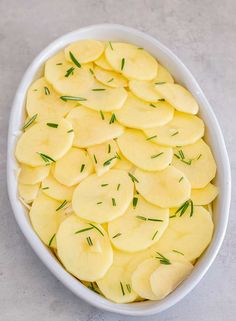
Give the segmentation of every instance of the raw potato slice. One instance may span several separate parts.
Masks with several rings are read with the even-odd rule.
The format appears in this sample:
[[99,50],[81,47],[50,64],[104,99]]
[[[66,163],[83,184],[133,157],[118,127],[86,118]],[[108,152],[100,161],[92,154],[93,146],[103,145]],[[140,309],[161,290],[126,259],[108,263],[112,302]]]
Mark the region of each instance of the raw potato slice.
[[210,183],[203,188],[201,189],[192,189],[191,194],[191,198],[194,204],[197,205],[207,205],[213,201],[217,196],[219,191],[218,192],[218,187]]
[[56,235],[58,255],[61,261],[67,270],[76,277],[82,280],[93,282],[103,277],[112,264],[113,258],[113,253],[108,236],[104,229],[99,225],[90,224],[90,223],[83,220],[74,215],[72,215],[61,224]]
[[138,265],[137,269],[133,272],[132,277],[132,286],[135,292],[143,298],[151,300],[158,300],[157,296],[153,293],[150,282],[150,276],[160,265],[160,261],[156,258],[148,258]]
[[30,117],[31,117],[37,114],[36,120],[37,122],[43,120],[47,121],[64,117],[76,104],[76,102],[65,102],[60,99],[60,95],[55,92],[51,85],[47,82],[45,78],[40,78],[33,83],[28,90],[27,94],[26,109]]
[[[31,222],[34,229],[40,238],[47,246],[51,246],[53,244],[53,240],[61,222],[67,217],[64,211],[64,208],[58,209],[61,203],[47,196],[43,193],[40,193],[34,201],[31,209],[29,213]],[[55,242],[54,245],[55,248]]]
[[163,98],[155,89],[155,80],[151,81],[144,81],[135,79],[131,79],[129,83],[129,87],[132,93],[140,99],[141,99],[148,102],[157,102],[162,100]]
[[88,152],[93,162],[97,175],[100,176],[107,172],[108,171],[115,165],[117,161],[119,156],[118,151],[119,153],[119,150],[115,141],[113,140],[109,140],[104,143],[97,145],[92,146],[87,149]]
[[18,187],[19,193],[20,198],[23,199],[24,202],[28,204],[32,203],[33,201],[37,196],[39,189],[40,185],[39,183],[35,184],[29,184],[31,185],[19,183]]
[[184,173],[190,182],[193,189],[198,188],[203,188],[215,177],[216,173],[216,164],[213,156],[209,146],[201,139],[195,143],[191,145],[184,146],[181,148],[176,148],[174,151],[174,155],[172,163],[173,165]]
[[114,246],[120,250],[128,252],[134,252],[143,250],[147,248],[158,241],[161,236],[168,225],[169,219],[169,209],[162,209],[147,202],[140,196],[136,196],[133,202],[125,213],[125,214],[113,221],[108,224],[108,228],[110,239]]
[[150,280],[151,288],[153,292],[156,297],[156,300],[160,300],[167,296],[170,293],[185,279],[186,279],[191,272],[193,268],[192,264],[188,262],[173,262],[169,265],[160,265],[151,275]]
[[106,142],[108,140],[115,138],[119,136],[123,133],[124,129],[121,125],[116,122],[112,122],[112,114],[108,113],[99,113],[91,110],[85,107],[81,106],[73,109],[68,115],[67,118],[72,124],[74,129],[75,137],[73,143],[74,146],[79,147],[86,147]]
[[71,58],[70,51],[72,54],[80,64],[85,63],[91,62],[99,58],[102,54],[104,50],[104,43],[101,42],[96,40],[81,40],[76,42],[75,42],[67,46],[64,51],[65,52],[65,56],[68,61],[73,62]]
[[[92,175],[81,182],[74,192],[72,202],[72,207],[75,213],[82,218],[100,223],[108,222],[124,214],[128,207],[133,197],[133,184],[127,172],[120,170],[111,170],[102,176]],[[118,188],[119,183],[120,187]]]
[[164,208],[175,207],[179,206],[184,202],[189,199],[191,191],[191,186],[188,180],[184,174],[173,166],[168,166],[167,168],[161,171],[152,173],[143,171],[137,168],[134,174],[137,180],[139,181],[135,183],[137,191],[148,201],[156,205]]
[[162,145],[173,146],[182,146],[195,143],[198,140],[204,135],[204,123],[199,117],[185,113],[178,112],[176,111],[172,120],[163,126],[154,128],[146,129],[144,131],[147,137],[153,137],[152,141]]
[[140,129],[151,128],[156,126],[160,126],[164,125],[170,121],[173,117],[174,113],[174,109],[168,103],[164,102],[160,102],[152,106],[149,103],[142,101],[131,94],[129,94],[127,99],[121,109],[115,112],[117,118],[119,122],[128,127],[136,128]]
[[96,65],[106,70],[110,70],[109,71],[113,70],[111,66],[109,64],[106,59],[105,54],[102,54],[98,59],[94,61]]
[[121,159],[119,159],[114,166],[114,169],[124,170],[124,171],[132,173],[133,172],[135,168],[134,165],[125,158],[124,159],[123,155],[119,154],[119,155]]
[[173,152],[171,148],[160,146],[146,139],[145,135],[140,131],[131,129],[127,129],[117,140],[117,142],[122,153],[127,159],[138,167],[145,170],[149,171],[153,171],[162,170],[166,168],[172,161]]
[[54,171],[54,175],[58,182],[67,186],[72,186],[77,184],[93,172],[93,167],[92,162],[86,151],[78,148],[72,147],[61,159],[56,162]]
[[117,43],[119,42],[113,43],[112,41],[112,46],[107,46],[105,53],[106,58],[111,66],[112,66],[115,71],[121,72],[124,76],[128,78],[132,78],[140,80],[150,80],[156,77],[158,68],[158,64],[156,60],[149,53],[142,49],[140,49],[135,46],[131,44],[125,43]]
[[165,84],[160,84],[155,87],[158,93],[159,94],[163,97],[174,107],[179,111],[188,113],[192,114],[196,114],[198,113],[199,107],[197,102],[190,92],[183,87],[177,84],[163,83]]
[[19,183],[26,184],[36,184],[40,182],[47,176],[48,176],[50,170],[50,166],[46,166],[32,167],[27,165],[21,164],[21,167],[19,176],[18,181],[19,179]]
[[174,80],[172,76],[168,70],[159,63],[158,65],[158,69],[157,78],[156,76],[155,81],[156,83],[159,82],[174,83]]
[[49,174],[42,182],[42,191],[47,195],[59,201],[69,201],[72,199],[72,195],[74,190],[74,187],[70,187],[63,185],[54,178],[52,174]]
[[128,85],[127,79],[120,74],[116,72],[112,71],[108,71],[103,69],[99,67],[95,67],[94,70],[94,72],[96,79],[105,85],[109,86],[114,88],[125,87]]
[[97,281],[98,286],[101,291],[105,297],[117,303],[127,303],[132,302],[138,298],[138,296],[133,290],[131,284],[131,271],[128,270],[127,267],[131,257],[127,254],[123,252],[114,251],[114,255],[113,264],[103,278]]
[[[23,133],[18,141],[15,154],[18,161],[25,164],[35,167],[49,164],[53,160],[55,161],[63,157],[66,152],[71,148],[74,136],[74,133],[68,133],[72,128],[71,123],[64,119],[62,119],[57,122],[58,127],[56,128],[48,126],[46,122],[41,122],[33,126],[28,130],[24,133]],[[45,158],[44,156],[48,156]]]
[[169,224],[163,235],[156,244],[152,246],[152,249],[161,253],[172,251],[177,251],[182,254],[185,259],[189,261],[192,261],[200,256],[210,243],[212,236],[214,227],[211,216],[208,211],[201,206],[194,206],[194,210],[192,216],[190,216],[191,210],[189,206],[181,217],[179,213],[175,214],[177,209],[173,209],[170,214]]

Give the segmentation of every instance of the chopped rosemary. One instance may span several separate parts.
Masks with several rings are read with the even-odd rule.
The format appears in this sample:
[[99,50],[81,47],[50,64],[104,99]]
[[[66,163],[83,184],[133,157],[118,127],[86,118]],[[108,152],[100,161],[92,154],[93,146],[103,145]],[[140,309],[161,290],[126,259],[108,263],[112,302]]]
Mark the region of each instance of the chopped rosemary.
[[85,232],[93,229],[93,227],[90,227],[86,228],[76,231],[74,234],[77,234]]
[[116,202],[115,198],[112,198],[112,205],[115,206],[116,206]]
[[157,100],[161,102],[165,101],[165,99],[164,98],[160,98],[160,99]]
[[50,188],[48,187],[43,187],[42,190],[46,190]]
[[59,98],[66,102],[69,101],[86,101],[87,99],[82,97],[68,96],[62,96]]
[[180,183],[184,178],[183,175],[179,180]]
[[116,159],[118,157],[116,156],[113,157],[109,159],[103,163],[103,166],[107,166],[111,164],[112,160]]
[[191,165],[192,161],[192,159],[187,160],[185,157],[185,156],[182,150],[179,150],[178,153],[180,154],[176,154],[175,152],[174,156],[176,157],[182,162],[188,165]]
[[52,123],[47,123],[47,126],[54,128],[57,128],[58,126],[58,124]]
[[156,231],[152,237],[152,240],[154,240],[158,232],[158,230],[156,230]]
[[163,154],[165,153],[163,152],[158,153],[160,154],[152,155],[151,158],[153,159],[158,157],[162,155]]
[[118,184],[117,186],[117,190],[118,192],[120,188],[120,184]]
[[95,163],[97,164],[97,159],[95,155],[96,154],[93,155]]
[[158,135],[156,135],[146,138],[146,140],[150,140],[158,137],[156,136]]
[[115,238],[118,237],[122,235],[121,233],[118,233],[111,238]]
[[136,48],[139,50],[143,50],[145,48],[141,47]]
[[115,122],[116,121],[116,117],[114,113],[112,113],[111,120],[110,118],[109,124],[111,124]]
[[121,291],[124,297],[125,293],[124,288],[122,282],[120,282]]
[[53,235],[49,241],[48,246],[50,247],[52,243],[54,238],[55,238],[56,234],[57,233],[53,234]]
[[133,175],[132,174],[128,172],[129,177],[130,177],[133,182],[139,183],[138,179]]
[[159,82],[155,83],[155,85],[161,85],[167,83],[165,82]]
[[160,260],[160,263],[166,265],[170,265],[171,264],[170,260],[158,252],[156,252],[158,255],[156,258]]
[[41,153],[38,153],[45,163],[55,162],[55,160],[49,156],[45,154]]
[[89,225],[96,229],[103,237],[104,235],[103,233],[98,227],[91,223],[89,223]]
[[176,250],[172,250],[172,252],[174,252],[180,254],[184,256],[184,253],[181,252]]
[[199,157],[198,155],[197,160],[199,160],[201,158],[202,154],[199,154]]
[[81,68],[81,65],[72,53],[70,50],[69,53],[70,57],[73,62],[77,67]]
[[67,133],[70,133],[74,131],[72,128],[71,130],[67,131]]
[[90,73],[93,75],[94,75],[94,71],[90,68],[89,69]]
[[73,67],[69,68],[66,72],[65,77],[69,77],[69,76],[74,74],[74,69],[76,68]]
[[50,95],[50,89],[49,91],[48,87],[44,86],[44,89],[45,95]]
[[98,294],[100,294],[95,288],[92,281],[91,283],[90,281],[90,286],[88,286],[89,289]]
[[92,91],[105,91],[107,89],[103,88],[96,88],[92,89]]
[[129,293],[131,293],[131,288],[130,284],[126,284],[126,287]]
[[135,197],[133,199],[133,208],[135,209],[137,205],[138,201],[138,199],[139,198]]
[[122,58],[121,63],[121,70],[125,69],[124,68],[125,62],[125,58]]
[[176,131],[176,132],[171,135],[171,136],[175,136],[175,135],[179,134],[179,131]]
[[64,65],[62,63],[58,63],[55,65]]
[[108,184],[101,184],[101,187],[104,187],[110,185]]
[[112,145],[108,144],[108,155],[111,151],[111,146]]
[[194,210],[193,201],[190,199],[188,200],[181,205],[176,211],[175,214],[176,214],[180,213],[180,217],[185,213],[189,206],[190,206],[190,216],[191,218],[194,212]]
[[169,216],[169,218],[173,218],[176,217],[176,214]]
[[157,106],[151,103],[148,105],[154,108],[157,108]]
[[115,78],[112,78],[106,82],[109,83],[113,81],[114,79]]
[[83,171],[85,167],[85,164],[82,164],[81,167],[80,172],[84,172]]
[[143,216],[136,216],[136,218],[144,221],[150,221],[163,222],[163,220],[159,219],[152,218],[148,218]]
[[120,160],[121,160],[121,159],[120,155],[116,152],[116,158]]
[[95,204],[99,205],[103,203],[104,202],[98,202]]
[[87,242],[89,246],[93,246],[93,243],[91,237],[90,236],[86,238]]
[[26,122],[22,128],[23,130],[30,126],[36,119],[38,115],[39,114],[36,114],[34,115]]
[[111,42],[110,41],[108,42],[111,49],[112,50],[114,50]]
[[58,211],[63,208],[66,207],[64,206],[68,203],[65,199],[60,206],[55,210]]
[[100,110],[100,114],[103,121],[105,118],[103,112]]

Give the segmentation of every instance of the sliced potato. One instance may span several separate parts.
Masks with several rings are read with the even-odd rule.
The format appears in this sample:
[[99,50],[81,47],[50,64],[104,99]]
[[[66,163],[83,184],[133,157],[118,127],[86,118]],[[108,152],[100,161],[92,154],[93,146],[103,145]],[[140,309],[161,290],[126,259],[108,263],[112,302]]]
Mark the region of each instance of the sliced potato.
[[115,88],[123,87],[127,87],[128,83],[127,79],[125,77],[118,73],[113,71],[105,70],[99,67],[95,67],[94,70],[94,72],[96,79],[105,85]]
[[75,213],[82,218],[100,223],[108,222],[124,214],[128,207],[133,197],[133,184],[126,171],[118,170],[111,170],[102,176],[92,175],[81,182],[74,192],[72,202],[72,207]]
[[152,246],[152,249],[161,253],[173,251],[183,256],[187,261],[192,261],[199,257],[207,247],[211,240],[214,226],[212,220],[211,216],[208,211],[201,206],[194,206],[192,216],[191,216],[191,206],[190,205],[180,217],[181,212],[176,213],[177,209],[172,209],[170,215],[170,219],[169,224],[167,228],[162,236],[157,243]]
[[27,114],[31,117],[37,114],[36,121],[40,121],[43,120],[47,121],[64,117],[77,103],[72,101],[64,102],[61,98],[60,100],[60,95],[55,92],[51,85],[47,82],[44,77],[37,80],[32,84],[28,90],[27,95],[26,106]]
[[204,123],[199,117],[185,113],[175,112],[172,120],[166,124],[160,127],[145,129],[144,131],[147,137],[152,137],[152,141],[162,145],[173,146],[182,146],[192,144],[201,138],[204,134]]
[[[34,229],[40,238],[46,245],[51,246],[55,237],[57,231],[61,222],[67,217],[65,213],[64,208],[59,209],[61,203],[49,197],[43,193],[39,193],[37,197],[34,201],[31,209],[29,213],[31,222]],[[54,246],[55,248],[55,241]]]
[[157,92],[163,97],[174,107],[179,111],[188,113],[193,114],[197,114],[199,109],[198,103],[197,102],[190,92],[180,85],[179,84],[163,83],[159,83],[161,84],[156,84],[155,89],[156,87]]
[[159,82],[174,83],[174,80],[172,76],[168,70],[163,66],[159,63],[158,66],[158,71],[156,79],[155,77],[155,82]]
[[71,216],[62,222],[56,235],[58,255],[61,261],[67,270],[76,277],[82,280],[93,282],[96,281],[104,276],[111,265],[113,260],[113,253],[108,236],[104,229],[99,225],[90,224],[90,223],[83,220],[72,214]]
[[35,167],[38,166],[47,165],[63,157],[66,152],[71,148],[74,136],[74,133],[68,133],[72,128],[71,123],[64,119],[62,119],[57,121],[57,128],[52,127],[47,124],[51,123],[41,122],[36,124],[24,133],[23,133],[18,141],[16,148],[15,154],[18,161],[27,165]]
[[115,169],[124,170],[124,171],[132,173],[134,171],[135,167],[131,162],[127,160],[124,156],[119,153],[119,155],[121,159],[115,163],[114,168]]
[[73,145],[77,147],[86,147],[106,142],[106,141],[117,137],[121,135],[124,130],[123,126],[122,126],[115,121],[112,121],[114,117],[111,113],[99,113],[91,110],[85,107],[81,106],[73,109],[68,115],[67,118],[72,124],[74,129],[75,136],[74,140]]
[[127,159],[138,167],[145,170],[150,171],[162,170],[168,166],[171,163],[173,154],[172,148],[164,147],[151,142],[151,141],[146,139],[145,135],[141,131],[130,129],[126,129],[124,133],[116,140],[122,153]]
[[78,148],[72,147],[61,159],[56,162],[54,171],[54,175],[58,182],[67,186],[72,186],[77,184],[93,172],[93,165],[91,160],[86,151]]
[[194,204],[197,205],[207,205],[213,201],[217,196],[219,191],[217,186],[214,185],[210,183],[203,188],[201,189],[192,189],[191,194],[191,198]]
[[160,126],[164,125],[169,122],[172,118],[174,114],[174,109],[168,103],[164,102],[160,102],[157,104],[150,104],[146,102],[142,101],[131,94],[129,94],[127,99],[121,109],[115,112],[117,118],[119,122],[128,127],[136,128],[140,129],[151,128],[156,126]]
[[150,80],[156,77],[157,73],[158,65],[157,61],[147,52],[145,50],[137,48],[137,47],[131,44],[125,43],[112,42],[112,46],[107,46],[105,53],[106,58],[108,62],[113,68],[115,70],[122,73],[125,77],[134,79],[145,80]]
[[18,188],[20,198],[23,199],[24,202],[28,204],[32,203],[35,198],[36,198],[39,190],[40,184],[41,183],[31,184],[27,184],[19,183]]
[[64,51],[65,55],[65,58],[69,61],[73,63],[73,57],[78,61],[80,65],[86,63],[91,62],[99,58],[102,54],[104,50],[104,43],[101,42],[96,40],[82,40],[72,43],[66,47]]
[[128,252],[134,252],[143,250],[147,248],[158,241],[161,236],[168,225],[169,217],[169,209],[162,209],[147,202],[138,194],[133,200],[133,202],[125,213],[125,214],[118,218],[108,224],[109,237],[114,246],[120,250]]
[[88,153],[90,156],[93,162],[97,175],[100,176],[111,169],[116,163],[119,156],[118,152],[119,152],[118,146],[114,140],[109,140],[104,143],[97,145],[91,146],[87,148]]
[[216,164],[213,156],[209,146],[201,139],[193,144],[177,148],[174,151],[174,155],[172,163],[173,165],[184,173],[190,182],[193,189],[203,188],[215,177],[216,173]]
[[97,281],[98,286],[101,291],[105,297],[117,303],[127,303],[132,302],[137,299],[138,295],[133,291],[131,284],[131,272],[127,268],[128,263],[130,259],[130,255],[128,255],[124,252],[114,251],[114,255],[113,264],[103,278]]
[[18,176],[19,183],[26,184],[36,184],[40,182],[47,176],[48,176],[50,170],[50,166],[43,166],[33,167],[23,164],[21,164],[21,167],[19,177]]
[[52,174],[49,174],[42,182],[42,191],[47,195],[59,201],[65,201],[63,200],[69,201],[72,199],[73,191],[74,191],[74,187],[69,187],[60,183],[60,182],[56,180]]
[[110,70],[109,71],[113,70],[113,69],[110,65],[106,59],[105,54],[102,54],[98,59],[94,61],[95,64],[100,67],[106,70]]
[[134,174],[138,182],[135,182],[136,188],[141,195],[149,202],[156,205],[164,208],[175,207],[179,206],[188,199],[189,199],[191,191],[191,186],[188,180],[184,174],[173,166],[168,166],[167,168],[161,171],[157,172],[146,172],[140,169],[136,169]]

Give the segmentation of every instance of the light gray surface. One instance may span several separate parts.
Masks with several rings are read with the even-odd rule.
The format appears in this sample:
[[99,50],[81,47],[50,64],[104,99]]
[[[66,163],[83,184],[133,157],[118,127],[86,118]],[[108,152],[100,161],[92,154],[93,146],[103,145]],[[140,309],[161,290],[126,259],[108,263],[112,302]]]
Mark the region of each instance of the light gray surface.
[[[6,140],[10,107],[17,86],[26,68],[38,52],[60,35],[86,25],[106,22],[119,23],[134,27],[153,35],[176,53],[191,70],[207,96],[214,109],[224,133],[231,161],[233,177],[236,180],[236,133],[235,129],[236,113],[236,84],[235,80],[236,60],[236,18],[236,0],[189,1],[185,0],[142,1],[102,0],[49,0],[23,0],[0,0],[0,73],[0,155],[1,159],[0,176],[1,187],[0,238],[0,321],[113,321],[117,320],[122,321],[134,320],[134,318],[124,317],[100,311],[81,301],[71,293],[50,273],[33,252],[21,233],[14,219],[7,196],[6,185]],[[235,299],[236,291],[236,246],[235,189],[233,185],[233,198],[231,208],[231,215],[227,235],[218,257],[206,276],[193,292],[178,304],[164,313],[148,318],[142,318],[138,320],[187,321],[235,321],[236,309]]]

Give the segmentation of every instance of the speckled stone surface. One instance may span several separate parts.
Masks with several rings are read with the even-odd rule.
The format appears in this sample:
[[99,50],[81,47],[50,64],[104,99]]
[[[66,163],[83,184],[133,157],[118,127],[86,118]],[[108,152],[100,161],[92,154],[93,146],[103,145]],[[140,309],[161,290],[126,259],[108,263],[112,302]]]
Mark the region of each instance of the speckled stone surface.
[[80,300],[68,290],[51,274],[34,253],[17,226],[8,200],[6,188],[6,157],[8,120],[13,97],[19,82],[26,68],[38,52],[59,36],[75,29],[91,24],[108,22],[123,24],[137,28],[154,36],[176,53],[191,70],[211,103],[222,127],[231,161],[233,179],[236,179],[236,100],[235,96],[236,90],[235,72],[236,68],[236,0],[230,0],[142,0],[113,0],[40,0],[0,0],[0,74],[0,181],[1,185],[0,194],[1,205],[0,210],[0,321],[127,321],[131,320],[150,321],[234,321],[236,317],[236,306],[235,302],[236,290],[236,215],[235,187],[234,185],[230,220],[225,240],[217,258],[202,282],[182,301],[167,311],[155,316],[144,318],[135,318],[115,315],[98,310]]

